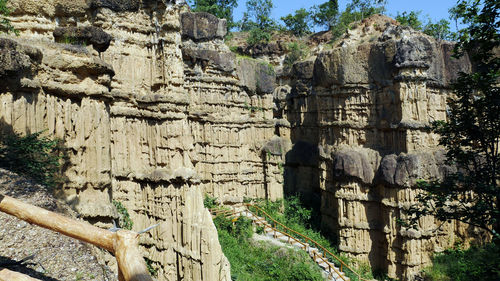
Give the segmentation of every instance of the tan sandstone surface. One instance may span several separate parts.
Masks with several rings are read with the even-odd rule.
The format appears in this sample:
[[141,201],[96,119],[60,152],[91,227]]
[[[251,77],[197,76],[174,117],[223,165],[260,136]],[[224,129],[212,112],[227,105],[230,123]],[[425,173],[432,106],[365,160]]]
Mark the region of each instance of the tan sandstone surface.
[[455,238],[472,236],[463,225],[448,223],[441,226],[432,218],[421,218],[422,231],[407,230],[397,224],[417,191],[411,188],[417,179],[441,177],[450,167],[443,165],[443,154],[437,147],[438,137],[428,131],[429,122],[445,118],[445,104],[450,82],[458,71],[470,68],[468,61],[450,59],[452,45],[396,25],[392,20],[380,17],[365,21],[331,49],[295,64],[286,78],[278,77],[273,67],[262,61],[235,56],[224,43],[225,21],[204,13],[190,13],[182,1],[90,0],[64,1],[10,0],[11,20],[21,36],[1,36],[0,80],[0,127],[22,133],[42,131],[63,140],[70,156],[63,172],[68,179],[60,195],[86,220],[105,227],[117,215],[111,200],[120,201],[128,209],[137,231],[160,222],[160,226],[141,237],[141,244],[147,256],[159,270],[159,280],[230,280],[229,263],[222,253],[211,217],[203,205],[203,194],[207,193],[225,202],[240,202],[247,198],[279,199],[286,193],[300,192],[321,206],[323,226],[339,240],[340,250],[388,271],[390,276],[409,280],[430,261],[431,254],[452,245]]

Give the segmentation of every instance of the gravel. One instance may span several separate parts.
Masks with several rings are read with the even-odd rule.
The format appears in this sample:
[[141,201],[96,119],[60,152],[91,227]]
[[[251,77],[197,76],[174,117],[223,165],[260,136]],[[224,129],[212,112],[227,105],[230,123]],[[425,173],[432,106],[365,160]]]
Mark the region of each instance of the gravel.
[[[0,266],[29,275],[34,278],[53,281],[58,280],[117,280],[115,274],[103,263],[99,262],[96,256],[101,250],[80,241],[46,229],[25,222],[7,214],[0,212]],[[18,199],[26,203],[32,204],[76,219],[77,214],[67,205],[55,199],[44,187],[14,173],[0,168],[0,194],[7,195]],[[20,265],[12,264],[30,256],[33,257]]]

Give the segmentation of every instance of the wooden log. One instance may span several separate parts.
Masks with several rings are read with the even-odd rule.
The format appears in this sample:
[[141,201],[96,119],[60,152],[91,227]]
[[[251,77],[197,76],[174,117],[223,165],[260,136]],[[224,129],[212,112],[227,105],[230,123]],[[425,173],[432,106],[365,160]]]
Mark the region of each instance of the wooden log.
[[96,227],[86,222],[78,221],[41,208],[23,202],[8,196],[0,195],[0,211],[4,212],[27,222],[49,229],[85,242],[90,243],[114,253],[114,247],[113,243],[114,239],[114,234],[113,232]]
[[[119,271],[119,277],[120,281],[151,281],[153,280],[149,274],[146,264],[138,246],[138,233],[126,230],[120,230],[113,232],[96,227],[85,222],[78,221],[32,205],[24,203],[16,199],[4,195],[0,195],[0,211],[7,213],[28,222],[92,244],[105,249],[114,254],[117,260]],[[16,279],[6,279],[9,280],[18,280]]]
[[117,260],[119,271],[119,281],[128,281],[126,280],[137,281],[152,281],[152,279],[148,272],[147,267],[138,247],[137,234],[129,231],[120,230],[116,233],[115,240],[115,250],[116,248],[115,256]]
[[31,277],[27,275],[5,269],[0,268],[0,281],[39,281],[41,280],[37,279]]

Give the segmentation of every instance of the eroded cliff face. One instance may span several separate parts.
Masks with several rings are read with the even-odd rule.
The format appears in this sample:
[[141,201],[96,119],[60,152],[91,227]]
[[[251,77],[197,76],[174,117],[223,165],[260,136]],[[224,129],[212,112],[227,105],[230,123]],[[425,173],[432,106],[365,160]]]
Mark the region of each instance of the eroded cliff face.
[[460,71],[468,71],[471,67],[467,58],[455,59],[451,57],[453,44],[437,40],[398,24],[391,19],[381,16],[375,16],[365,20],[347,34],[330,50],[321,52],[317,57],[294,65],[289,92],[282,101],[285,106],[282,114],[291,124],[290,136],[294,145],[286,155],[285,186],[288,192],[299,192],[306,195],[311,201],[321,203],[322,223],[325,229],[338,239],[340,250],[362,260],[369,261],[372,267],[386,270],[390,276],[410,281],[423,266],[429,265],[433,253],[451,247],[458,237],[463,240],[479,235],[473,229],[456,222],[441,223],[432,217],[419,218],[419,231],[400,226],[397,221],[405,219],[404,211],[413,203],[418,192],[414,187],[418,179],[441,179],[452,167],[446,166],[444,153],[438,146],[438,136],[430,132],[430,121],[446,119],[446,100],[450,93],[450,83]]
[[339,240],[340,250],[387,271],[394,277],[410,280],[430,259],[432,253],[450,247],[457,237],[464,239],[477,235],[463,225],[455,223],[441,224],[431,217],[420,218],[421,231],[409,230],[397,224],[418,193],[413,187],[417,179],[439,178],[452,168],[445,165],[443,152],[437,147],[439,137],[429,132],[429,122],[446,118],[446,97],[451,94],[449,84],[458,71],[466,71],[471,67],[467,59],[451,59],[452,45],[397,25],[393,20],[379,16],[367,19],[330,49],[293,65],[291,71],[278,74],[265,62],[236,56],[224,45],[225,21],[204,13],[190,13],[184,4],[171,1],[142,1],[82,0],[64,1],[10,0],[12,25],[21,32],[19,37],[4,36],[0,39],[0,123],[2,128],[21,133],[42,131],[63,140],[70,154],[63,174],[69,179],[60,193],[86,220],[103,225],[116,215],[111,200],[121,201],[131,213],[135,231],[160,222],[160,226],[140,238],[148,257],[159,270],[159,280],[230,280],[229,265],[220,248],[215,227],[202,201],[204,192],[225,202],[241,202],[245,197],[279,199],[286,192],[304,194],[309,201],[321,205],[323,227]]
[[[0,76],[3,80],[0,92],[0,116],[2,127],[20,133],[44,131],[49,135],[62,139],[70,157],[63,173],[69,179],[59,195],[67,200],[85,219],[101,225],[117,215],[110,201],[119,200],[128,210],[134,223],[134,230],[141,230],[160,221],[160,226],[141,236],[141,244],[155,267],[159,268],[159,280],[230,280],[229,263],[222,253],[211,217],[203,205],[203,193],[207,192],[225,201],[242,201],[244,197],[276,199],[282,197],[282,178],[278,165],[281,153],[273,154],[265,152],[266,144],[273,140],[274,124],[272,119],[274,74],[258,62],[236,58],[222,42],[226,31],[225,22],[207,14],[192,14],[184,4],[171,1],[58,1],[12,0],[10,4],[12,25],[20,32],[20,37],[8,36],[0,37]],[[268,82],[258,84],[258,78]]]

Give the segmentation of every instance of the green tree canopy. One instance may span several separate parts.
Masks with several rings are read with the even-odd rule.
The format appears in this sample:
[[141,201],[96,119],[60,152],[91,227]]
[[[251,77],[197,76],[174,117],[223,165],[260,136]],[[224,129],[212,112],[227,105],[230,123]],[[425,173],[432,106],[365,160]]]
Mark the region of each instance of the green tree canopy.
[[473,65],[473,72],[460,74],[453,86],[456,95],[448,100],[448,120],[434,122],[434,130],[441,136],[440,142],[447,150],[448,162],[457,166],[457,171],[446,176],[443,181],[421,182],[418,186],[425,191],[418,198],[419,203],[409,210],[414,224],[420,215],[433,215],[443,221],[452,219],[485,229],[498,237],[500,230],[500,159],[499,155],[500,135],[500,93],[499,89],[500,69],[500,58],[495,53],[500,47],[500,37],[498,32],[500,28],[499,14],[500,2],[495,0],[460,0],[454,9],[459,20],[468,26],[459,31],[459,38],[455,50],[456,56],[468,55]]
[[395,19],[402,25],[411,27],[415,30],[422,30],[423,26],[423,24],[420,18],[421,11],[415,11],[407,12],[405,11],[401,13],[399,11]]
[[227,24],[228,30],[235,27],[235,23],[233,19],[233,11],[237,6],[237,0],[193,0],[191,5],[194,12],[207,12],[212,14],[220,18],[224,18],[227,20]]
[[422,31],[426,34],[442,40],[451,40],[455,39],[456,35],[450,30],[450,22],[444,19],[442,19],[437,22],[433,23],[429,17],[428,22],[425,26],[420,18],[422,11],[413,11],[409,12],[405,12],[397,14],[396,19],[400,24],[405,26],[409,26],[414,29]]
[[338,0],[330,0],[322,4],[315,6],[313,6],[311,11],[313,20],[316,25],[327,27],[330,30],[335,23],[338,15]]
[[311,27],[311,13],[302,7],[301,9],[295,11],[294,15],[290,14],[286,16],[281,18],[281,19],[285,24],[288,29],[294,34],[298,36],[301,36],[307,33],[311,32],[310,25]]
[[254,28],[258,28],[264,31],[268,31],[272,30],[276,28],[276,23],[271,17],[271,12],[274,7],[272,0],[247,0],[246,5],[246,12],[244,12],[242,21],[240,27],[241,31],[248,31]]
[[277,25],[275,21],[271,18],[271,12],[274,6],[272,0],[247,0],[246,5],[247,9],[245,13],[243,14],[243,18],[239,25],[241,31],[249,31],[249,36],[247,39],[247,44],[254,45],[260,43],[268,43],[271,37],[271,32],[277,29]]
[[386,0],[352,0],[347,6],[347,7],[346,11],[348,9],[353,12],[357,12],[356,14],[360,16],[361,17],[356,19],[356,20],[360,20],[377,13],[382,13],[386,10],[385,9]]

